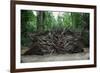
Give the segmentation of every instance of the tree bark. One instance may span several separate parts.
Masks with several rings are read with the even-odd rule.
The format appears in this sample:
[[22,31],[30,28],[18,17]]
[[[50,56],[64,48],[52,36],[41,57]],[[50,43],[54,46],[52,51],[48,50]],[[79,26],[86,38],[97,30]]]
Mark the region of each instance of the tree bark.
[[37,14],[37,31],[39,31],[39,32],[44,30],[44,21],[45,15],[44,11],[38,11]]

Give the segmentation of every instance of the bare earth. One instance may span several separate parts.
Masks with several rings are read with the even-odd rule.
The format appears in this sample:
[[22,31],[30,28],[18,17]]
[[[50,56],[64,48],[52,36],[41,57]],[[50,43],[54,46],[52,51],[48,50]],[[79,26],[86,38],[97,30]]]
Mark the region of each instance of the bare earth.
[[78,53],[74,54],[67,54],[53,55],[45,55],[41,56],[37,55],[33,55],[21,56],[21,60],[23,63],[32,62],[42,62],[55,61],[65,61],[78,60],[88,60],[89,58],[89,53]]

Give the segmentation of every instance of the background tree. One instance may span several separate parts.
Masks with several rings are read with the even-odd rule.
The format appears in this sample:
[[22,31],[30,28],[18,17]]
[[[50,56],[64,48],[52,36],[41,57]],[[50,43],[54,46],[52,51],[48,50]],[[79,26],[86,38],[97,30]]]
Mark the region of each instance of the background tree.
[[57,23],[55,18],[54,17],[52,12],[50,11],[45,11],[45,17],[44,21],[45,29],[46,31],[50,30],[55,26],[56,26]]
[[36,17],[31,10],[21,10],[21,43],[23,46],[28,45],[26,43],[30,42],[30,41],[28,37],[28,32],[32,32],[36,30]]
[[45,13],[44,11],[37,11],[37,31],[39,31],[39,32],[44,30],[44,25]]

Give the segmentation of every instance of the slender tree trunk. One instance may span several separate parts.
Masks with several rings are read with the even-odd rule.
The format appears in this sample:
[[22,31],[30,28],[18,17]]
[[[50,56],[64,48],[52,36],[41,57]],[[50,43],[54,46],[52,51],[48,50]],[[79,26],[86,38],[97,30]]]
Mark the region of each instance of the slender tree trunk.
[[39,31],[40,32],[44,30],[44,21],[45,13],[42,11],[38,11],[37,14],[37,31]]

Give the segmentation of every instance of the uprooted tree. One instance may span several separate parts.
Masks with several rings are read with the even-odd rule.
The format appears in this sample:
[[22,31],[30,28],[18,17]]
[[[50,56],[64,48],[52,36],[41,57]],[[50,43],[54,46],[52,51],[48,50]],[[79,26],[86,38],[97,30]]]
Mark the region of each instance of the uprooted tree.
[[58,12],[58,17],[56,11],[56,16],[54,12],[46,11],[32,11],[22,10],[21,15],[22,13],[21,20],[21,38],[21,46],[27,46],[28,44],[29,50],[24,53],[24,55],[36,55],[53,54],[57,54],[74,53],[82,52],[84,51],[83,48],[88,47],[89,49],[89,15],[88,13],[84,13],[64,12]]
[[35,55],[36,54],[37,55],[52,54],[59,54],[70,53],[74,53],[83,52],[84,44],[82,43],[82,39],[78,32],[76,32],[74,33],[68,30],[51,30],[53,31],[49,31],[47,34],[47,32],[41,33],[37,33],[39,34],[35,33],[30,35],[33,41],[31,42],[33,42],[31,46],[30,47],[31,49],[24,53],[26,54],[23,55],[30,55],[34,54]]

